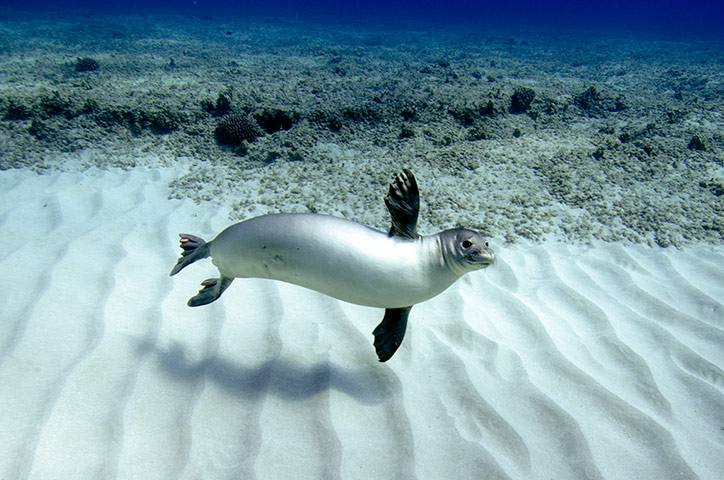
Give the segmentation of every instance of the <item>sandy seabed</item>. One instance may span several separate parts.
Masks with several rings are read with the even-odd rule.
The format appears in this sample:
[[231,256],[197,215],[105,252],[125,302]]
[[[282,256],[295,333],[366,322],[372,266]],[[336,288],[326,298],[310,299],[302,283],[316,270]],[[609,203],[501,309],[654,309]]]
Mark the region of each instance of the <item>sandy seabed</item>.
[[377,362],[370,335],[383,311],[342,303],[312,291],[268,280],[237,280],[218,303],[192,310],[184,303],[215,270],[207,260],[172,278],[167,275],[177,256],[177,232],[188,231],[210,239],[228,223],[228,212],[186,200],[168,200],[170,181],[180,175],[176,168],[37,173],[13,169],[0,174],[0,271],[0,431],[0,478],[237,479],[406,478],[621,479],[719,479],[724,468],[724,248],[705,245],[666,249],[601,243],[588,247],[555,243],[506,245],[491,241],[500,260],[488,270],[469,274],[443,294],[413,308],[408,333],[397,355],[385,365]]
[[[498,479],[720,479],[724,468],[724,184],[721,50],[716,43],[563,34],[387,30],[289,22],[191,18],[63,16],[60,20],[9,14],[0,24],[0,206],[0,479]],[[389,363],[377,363],[371,333],[383,310],[350,305],[286,283],[240,279],[213,305],[191,310],[185,303],[216,270],[209,261],[199,262],[171,279],[167,274],[177,260],[179,231],[211,239],[232,220],[274,211],[320,211],[385,229],[389,221],[382,199],[387,183],[401,167],[413,168],[421,185],[421,233],[462,225],[486,231],[499,260],[492,268],[467,275],[446,292],[413,308],[405,341]],[[230,112],[250,114],[267,127],[265,135],[233,148],[220,148],[213,136],[221,116]],[[536,93],[527,112],[511,112],[513,95]],[[78,72],[75,62],[86,55],[100,62],[98,71]]]

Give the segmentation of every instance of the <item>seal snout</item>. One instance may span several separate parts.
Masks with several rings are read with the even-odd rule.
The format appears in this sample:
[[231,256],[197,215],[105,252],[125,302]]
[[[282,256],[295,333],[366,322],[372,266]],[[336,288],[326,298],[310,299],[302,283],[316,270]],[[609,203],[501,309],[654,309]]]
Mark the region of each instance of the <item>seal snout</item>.
[[492,249],[490,249],[487,242],[485,242],[483,247],[482,245],[479,250],[473,253],[471,256],[475,263],[479,265],[482,269],[492,265],[496,262],[496,257]]
[[464,272],[486,268],[495,262],[495,255],[482,233],[471,229],[459,228],[438,233],[445,248],[449,248],[451,262],[463,266]]

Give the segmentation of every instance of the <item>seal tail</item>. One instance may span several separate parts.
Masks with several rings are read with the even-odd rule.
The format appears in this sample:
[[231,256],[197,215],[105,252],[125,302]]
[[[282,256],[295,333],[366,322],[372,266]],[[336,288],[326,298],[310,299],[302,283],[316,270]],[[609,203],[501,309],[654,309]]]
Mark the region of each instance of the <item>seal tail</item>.
[[181,271],[182,269],[198,260],[200,260],[210,256],[210,252],[209,243],[207,243],[202,239],[189,234],[179,234],[180,238],[180,245],[183,251],[175,266],[170,273],[170,277]]

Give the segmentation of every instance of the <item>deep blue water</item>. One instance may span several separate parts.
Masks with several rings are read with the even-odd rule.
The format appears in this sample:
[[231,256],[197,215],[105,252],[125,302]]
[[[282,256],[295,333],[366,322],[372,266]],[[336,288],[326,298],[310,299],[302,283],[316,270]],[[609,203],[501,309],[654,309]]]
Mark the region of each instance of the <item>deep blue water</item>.
[[666,37],[689,36],[724,37],[724,0],[552,0],[546,1],[524,0],[515,1],[497,0],[221,0],[109,0],[102,1],[70,0],[62,2],[55,0],[1,0],[0,14],[19,8],[41,14],[46,11],[81,9],[97,12],[168,13],[218,17],[263,16],[325,19],[323,20],[394,22],[422,21],[430,24],[479,23],[493,26],[559,29],[563,30],[585,28],[651,34]]

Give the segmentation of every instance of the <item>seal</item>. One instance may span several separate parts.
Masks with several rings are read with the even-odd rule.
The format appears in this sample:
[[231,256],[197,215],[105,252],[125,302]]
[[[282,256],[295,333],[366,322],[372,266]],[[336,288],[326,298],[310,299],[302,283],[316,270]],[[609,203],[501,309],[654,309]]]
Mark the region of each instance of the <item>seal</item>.
[[404,169],[390,185],[385,201],[392,220],[389,232],[381,232],[352,221],[337,217],[312,213],[263,215],[229,226],[210,242],[188,234],[180,234],[181,257],[169,274],[173,276],[195,261],[211,256],[221,277],[203,280],[201,291],[187,302],[193,307],[209,304],[219,298],[235,278],[264,278],[278,280],[309,288],[346,302],[386,309],[382,322],[373,331],[376,352],[381,363],[389,360],[397,350],[404,337],[409,313],[413,305],[434,297],[445,290],[464,274],[490,266],[496,258],[483,235],[475,230],[460,228],[448,230],[429,236],[419,236],[416,229],[419,210],[419,193],[417,183],[411,171]]

